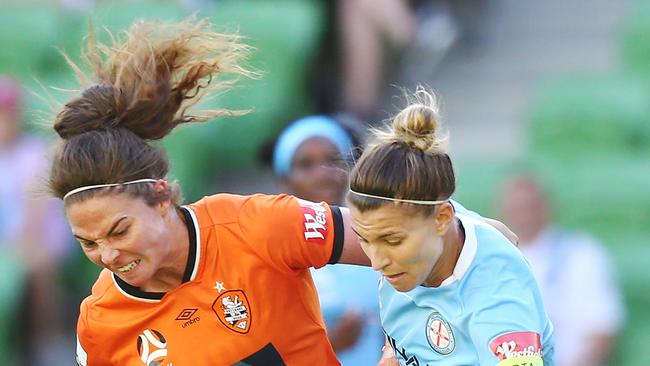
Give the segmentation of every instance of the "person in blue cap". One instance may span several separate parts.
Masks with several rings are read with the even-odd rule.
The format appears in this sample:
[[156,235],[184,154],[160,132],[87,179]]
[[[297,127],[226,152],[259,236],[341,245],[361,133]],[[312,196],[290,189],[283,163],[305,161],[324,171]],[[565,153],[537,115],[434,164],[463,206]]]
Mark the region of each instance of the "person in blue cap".
[[[273,150],[273,170],[280,179],[283,190],[298,197],[315,202],[323,201],[333,205],[341,205],[348,187],[348,171],[354,157],[360,151],[360,139],[350,127],[344,125],[345,119],[319,115],[314,115],[301,118],[288,125],[279,136]],[[379,314],[377,284],[380,277],[368,267],[341,265],[331,265],[312,271],[312,276],[319,294],[319,299],[326,324],[330,341],[342,365],[376,365],[379,359],[383,342],[383,335],[379,321]]]

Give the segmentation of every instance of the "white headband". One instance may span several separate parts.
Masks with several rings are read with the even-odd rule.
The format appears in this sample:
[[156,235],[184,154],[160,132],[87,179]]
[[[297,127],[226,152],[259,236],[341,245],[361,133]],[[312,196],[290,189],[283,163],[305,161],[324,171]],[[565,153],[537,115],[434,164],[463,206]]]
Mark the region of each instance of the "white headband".
[[450,199],[438,200],[420,200],[400,199],[388,197],[380,196],[373,195],[354,191],[350,189],[350,193],[363,197],[365,197],[402,203],[407,203],[425,205],[435,205],[447,202]]
[[63,200],[70,196],[83,191],[100,188],[108,187],[112,187],[131,184],[142,183],[148,182],[149,183],[154,183],[158,181],[155,179],[145,178],[147,179],[140,179],[121,183],[105,184],[94,185],[84,186],[74,189],[70,191],[64,195]]

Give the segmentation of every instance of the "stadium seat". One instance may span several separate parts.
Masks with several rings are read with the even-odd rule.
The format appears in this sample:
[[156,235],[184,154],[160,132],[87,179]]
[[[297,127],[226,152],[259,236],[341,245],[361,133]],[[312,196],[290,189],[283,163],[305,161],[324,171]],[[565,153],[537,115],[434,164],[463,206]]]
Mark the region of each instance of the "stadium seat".
[[623,30],[621,34],[621,43],[623,64],[626,69],[650,79],[650,42],[649,38],[650,32],[650,2],[643,0],[636,0],[629,5],[628,15],[622,24]]
[[7,4],[0,7],[0,40],[3,50],[0,54],[0,73],[7,73],[17,76],[30,77],[35,74],[40,74],[49,71],[48,59],[56,54],[56,49],[53,45],[57,22],[57,9],[51,4],[33,4],[29,5]]
[[532,155],[552,156],[558,159],[579,159],[593,155],[606,155],[610,153],[639,153],[648,154],[650,150],[650,84],[631,75],[609,75],[607,76],[587,76],[567,78],[550,81],[543,85],[531,100],[530,115],[529,138]]

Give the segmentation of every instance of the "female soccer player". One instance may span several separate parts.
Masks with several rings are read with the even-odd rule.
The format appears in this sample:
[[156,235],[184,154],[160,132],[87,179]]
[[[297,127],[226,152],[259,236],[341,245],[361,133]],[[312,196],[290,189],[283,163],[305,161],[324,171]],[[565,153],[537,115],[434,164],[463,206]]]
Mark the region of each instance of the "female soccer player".
[[438,135],[438,112],[433,96],[421,88],[417,90],[415,102],[395,116],[391,130],[377,133],[378,142],[365,150],[352,172],[348,199],[353,228],[361,240],[361,246],[372,262],[372,267],[383,275],[380,284],[380,314],[384,330],[397,359],[406,365],[477,365],[522,366],[553,365],[552,326],[543,307],[539,291],[530,269],[519,251],[492,227],[449,200],[456,187],[452,163]]
[[220,78],[249,75],[238,63],[247,49],[234,37],[213,32],[205,21],[189,20],[178,24],[138,23],[131,28],[125,39],[108,46],[91,43],[89,58],[94,71],[93,83],[63,107],[54,122],[54,129],[62,139],[53,160],[49,181],[51,192],[63,200],[68,223],[87,257],[103,269],[90,294],[82,303],[78,324],[77,364],[95,366],[114,365],[339,365],[328,339],[309,270],[330,263],[370,263],[359,248],[356,236],[350,230],[346,211],[324,203],[318,204],[286,196],[240,196],[221,194],[207,197],[187,206],[179,206],[179,185],[167,180],[169,165],[163,150],[150,143],[163,138],[178,125],[234,112],[213,110],[203,115],[190,115],[187,109],[206,91],[233,81]]

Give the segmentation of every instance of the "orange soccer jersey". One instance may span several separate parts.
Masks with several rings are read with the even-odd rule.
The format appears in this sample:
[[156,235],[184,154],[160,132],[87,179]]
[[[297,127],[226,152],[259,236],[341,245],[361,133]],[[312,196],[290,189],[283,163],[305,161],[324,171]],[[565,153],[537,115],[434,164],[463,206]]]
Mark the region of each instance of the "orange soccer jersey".
[[93,288],[91,295],[83,301],[77,329],[78,336],[77,357],[79,365],[96,366],[117,365],[121,366],[280,365],[340,365],[328,341],[315,290],[308,268],[337,262],[343,243],[343,225],[339,208],[304,201],[290,196],[241,196],[221,194],[209,197],[183,208],[190,235],[190,253],[182,285],[167,293],[147,293],[129,285],[107,270],[103,270]]

